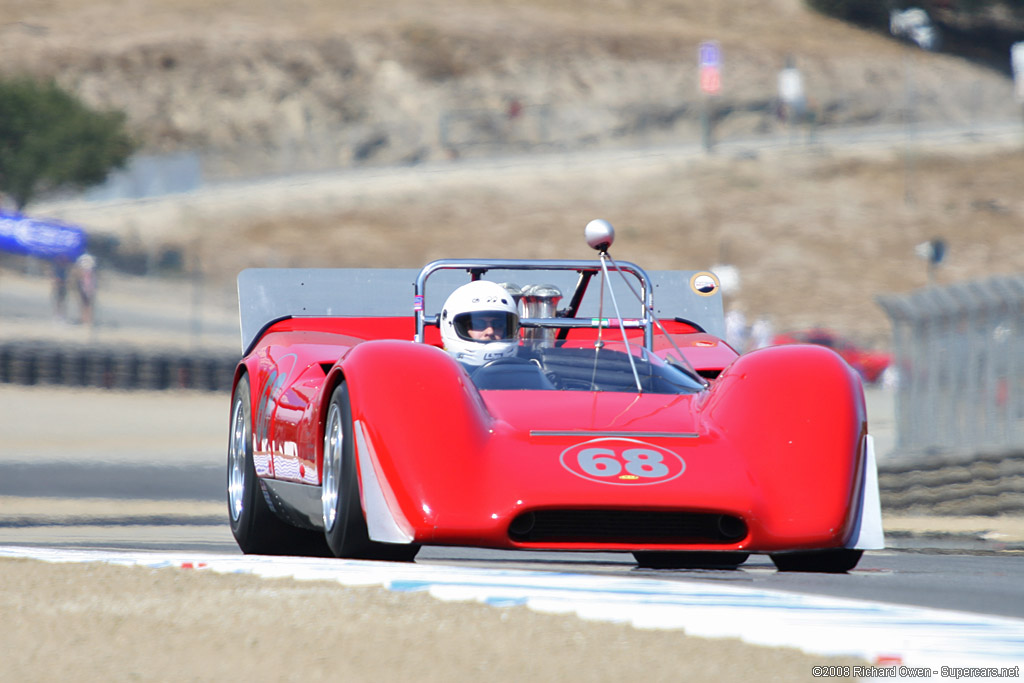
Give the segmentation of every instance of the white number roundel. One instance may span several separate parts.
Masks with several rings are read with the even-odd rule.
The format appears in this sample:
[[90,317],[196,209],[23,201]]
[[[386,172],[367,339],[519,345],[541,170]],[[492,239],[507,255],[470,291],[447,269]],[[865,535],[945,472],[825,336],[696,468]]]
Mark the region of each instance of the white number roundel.
[[655,484],[671,480],[682,474],[685,469],[685,463],[679,455],[668,449],[631,439],[617,438],[597,439],[573,446],[562,452],[560,459],[563,466],[572,473],[583,478],[602,483],[631,485]]

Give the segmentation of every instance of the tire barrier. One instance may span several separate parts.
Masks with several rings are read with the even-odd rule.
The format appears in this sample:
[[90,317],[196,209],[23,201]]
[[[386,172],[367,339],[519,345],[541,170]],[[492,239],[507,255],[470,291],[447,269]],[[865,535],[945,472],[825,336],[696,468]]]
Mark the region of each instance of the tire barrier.
[[142,350],[138,349],[74,345],[60,345],[49,342],[23,341],[0,342],[0,383],[99,388],[122,390],[167,390],[230,391],[235,369],[240,358],[236,354],[213,351]]
[[1008,514],[1020,515],[1024,510],[1024,452],[977,454],[972,460],[942,459],[936,458],[915,462],[885,464],[879,468],[879,481],[882,505],[885,510],[910,514],[994,516]]

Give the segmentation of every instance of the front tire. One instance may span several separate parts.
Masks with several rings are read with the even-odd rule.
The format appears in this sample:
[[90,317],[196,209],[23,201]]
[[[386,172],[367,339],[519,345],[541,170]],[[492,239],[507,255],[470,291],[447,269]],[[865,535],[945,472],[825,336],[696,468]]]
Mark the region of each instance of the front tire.
[[725,551],[638,551],[632,553],[640,568],[659,569],[735,569],[748,559],[750,553]]
[[863,554],[863,550],[841,549],[815,551],[772,554],[771,558],[776,567],[780,571],[813,572],[822,573],[845,573],[855,568]]
[[287,525],[269,508],[254,467],[250,386],[247,374],[243,375],[236,385],[232,397],[231,430],[229,436],[227,472],[227,498],[231,531],[242,552],[246,554],[289,555],[307,555],[322,556],[327,554],[321,534]]
[[360,500],[359,483],[357,475],[350,400],[347,384],[342,383],[334,390],[328,408],[325,425],[323,457],[322,497],[325,537],[328,546],[336,557],[400,561],[412,561],[419,550],[419,545],[377,543],[370,540]]

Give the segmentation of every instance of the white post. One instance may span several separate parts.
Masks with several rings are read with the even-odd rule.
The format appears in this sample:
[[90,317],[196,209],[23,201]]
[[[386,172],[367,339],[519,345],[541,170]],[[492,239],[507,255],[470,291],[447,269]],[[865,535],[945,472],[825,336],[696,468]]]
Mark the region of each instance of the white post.
[[1024,122],[1024,42],[1016,42],[1011,47],[1011,64],[1014,76],[1015,94],[1016,100],[1022,109],[1022,122]]

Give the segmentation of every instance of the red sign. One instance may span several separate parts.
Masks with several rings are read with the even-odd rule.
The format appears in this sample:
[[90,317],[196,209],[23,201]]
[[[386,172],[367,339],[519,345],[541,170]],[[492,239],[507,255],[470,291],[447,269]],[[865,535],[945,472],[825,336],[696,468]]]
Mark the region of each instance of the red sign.
[[705,94],[715,95],[719,94],[721,87],[721,78],[719,68],[716,66],[705,65],[700,67],[700,88]]

